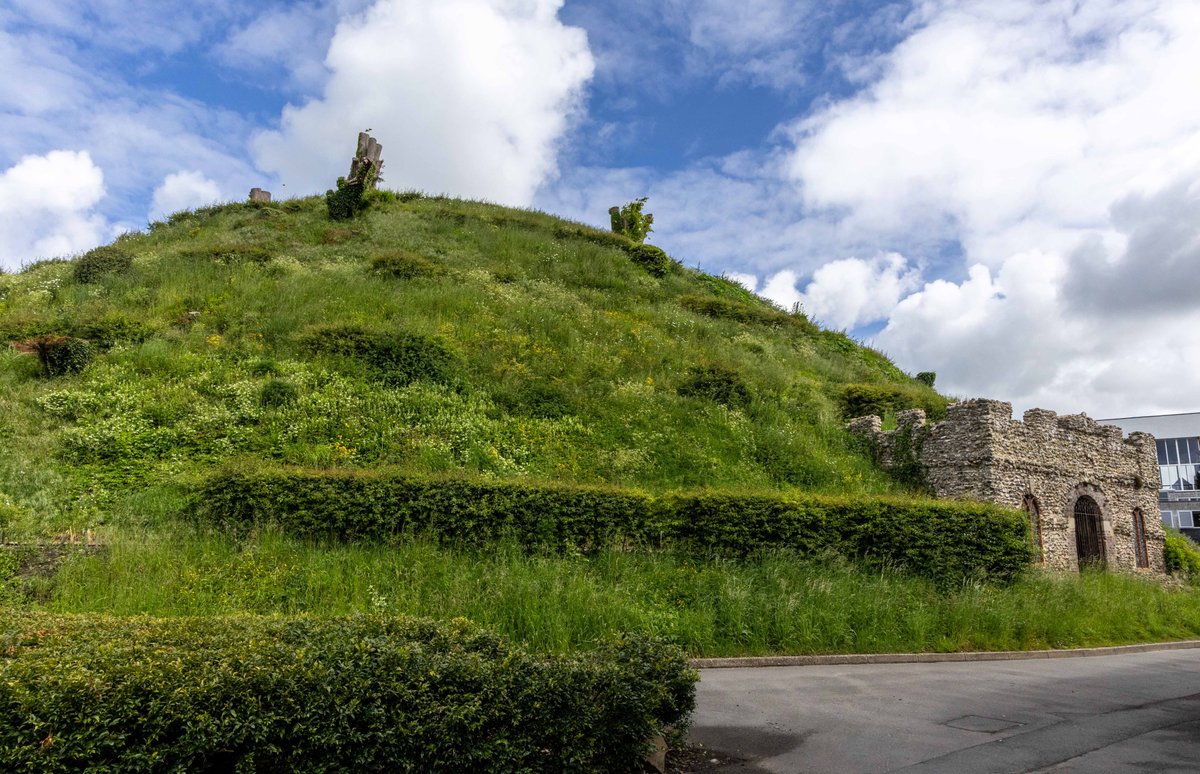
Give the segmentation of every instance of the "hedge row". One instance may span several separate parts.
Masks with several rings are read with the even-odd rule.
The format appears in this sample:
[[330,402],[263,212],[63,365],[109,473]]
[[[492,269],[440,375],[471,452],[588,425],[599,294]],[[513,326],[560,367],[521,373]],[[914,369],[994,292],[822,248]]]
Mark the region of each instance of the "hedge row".
[[449,623],[375,617],[321,619],[236,617],[159,619],[19,614],[0,625],[0,770],[8,772],[131,771],[351,771],[488,772],[639,771],[649,738],[670,726],[685,723],[693,708],[696,676],[678,649],[650,639],[627,636],[600,645],[594,652],[568,657],[533,657],[460,619]]
[[532,548],[587,550],[602,546],[631,545],[740,556],[781,548],[813,557],[831,551],[873,564],[899,566],[941,582],[956,583],[967,577],[1007,581],[1019,575],[1032,559],[1027,520],[1018,512],[985,503],[899,498],[812,495],[760,496],[705,492],[655,498],[642,492],[612,488],[417,478],[386,472],[276,469],[253,471],[228,470],[208,479],[198,494],[195,510],[201,520],[234,529],[272,525],[294,534],[359,539],[385,539],[404,534],[428,536],[448,543],[480,545],[508,537]]

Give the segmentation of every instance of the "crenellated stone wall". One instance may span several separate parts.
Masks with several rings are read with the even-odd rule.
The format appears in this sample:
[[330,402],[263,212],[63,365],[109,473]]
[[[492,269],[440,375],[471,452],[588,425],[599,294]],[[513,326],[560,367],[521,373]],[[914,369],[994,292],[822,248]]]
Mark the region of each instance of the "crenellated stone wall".
[[[1080,566],[1080,549],[1075,514],[1080,498],[1090,498],[1099,506],[1101,549],[1106,566],[1139,573],[1163,573],[1163,529],[1158,514],[1158,472],[1154,438],[1147,433],[1133,433],[1126,439],[1118,427],[1099,424],[1085,415],[1060,415],[1040,408],[1025,412],[1022,420],[1013,420],[1011,403],[991,400],[970,400],[950,406],[945,420],[929,426],[921,409],[898,413],[896,430],[883,432],[880,417],[864,417],[851,421],[850,429],[869,440],[880,464],[887,469],[924,481],[939,497],[982,499],[1033,512],[1031,520],[1044,564],[1052,569],[1073,570]],[[1141,509],[1148,567],[1138,567],[1135,544],[1134,509]],[[1085,518],[1078,527],[1086,531]]]

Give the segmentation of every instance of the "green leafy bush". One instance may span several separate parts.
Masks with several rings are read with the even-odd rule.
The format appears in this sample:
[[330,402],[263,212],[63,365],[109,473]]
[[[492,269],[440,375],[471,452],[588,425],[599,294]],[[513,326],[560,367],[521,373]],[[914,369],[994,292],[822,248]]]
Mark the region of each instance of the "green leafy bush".
[[684,397],[692,397],[706,399],[731,408],[743,408],[749,405],[751,398],[750,390],[738,372],[730,368],[719,365],[690,368],[685,380],[677,389],[678,394]]
[[493,401],[508,413],[513,415],[547,419],[557,419],[575,412],[570,394],[562,386],[543,381],[528,381],[499,387],[492,393]]
[[275,408],[293,403],[299,397],[299,390],[294,384],[284,379],[274,378],[265,383],[260,393],[260,402],[264,407]]
[[679,297],[679,302],[684,308],[696,313],[718,319],[728,319],[743,323],[762,325],[772,327],[779,327],[793,323],[791,315],[763,303],[755,304],[713,296],[684,295]]
[[1200,547],[1187,537],[1175,531],[1167,530],[1164,541],[1164,556],[1165,568],[1168,573],[1177,574],[1193,585],[1200,585]]
[[929,371],[924,371],[916,374],[916,380],[924,384],[931,389],[934,388],[937,373]]
[[328,190],[326,194],[326,204],[329,217],[334,220],[348,220],[365,210],[369,203],[364,194],[366,189],[363,181],[357,180],[348,182],[344,177],[338,177],[335,189]]
[[31,341],[45,374],[51,378],[80,372],[90,364],[94,357],[94,351],[90,343],[82,339],[58,335],[45,335]]
[[369,331],[357,326],[337,325],[312,327],[299,334],[299,344],[310,352],[352,357],[363,360],[373,378],[391,386],[404,386],[420,380],[443,384],[452,384],[457,381],[461,360],[458,354],[440,338],[411,333],[398,333]]
[[875,415],[882,417],[892,412],[917,408],[924,409],[929,420],[938,420],[945,417],[948,401],[936,393],[915,386],[881,383],[858,383],[842,385],[837,397],[844,418],[851,419],[863,416]]
[[299,333],[298,342],[307,352],[315,354],[328,354],[352,357],[363,357],[369,355],[373,343],[380,334],[354,325],[318,325],[309,327]]
[[98,281],[104,277],[122,274],[128,271],[132,265],[132,256],[117,246],[103,246],[93,249],[74,261],[73,274],[75,280],[82,284],[86,284]]
[[405,386],[419,380],[442,384],[451,384],[456,381],[459,362],[457,354],[439,338],[407,333],[383,334],[374,339],[367,354],[368,364],[373,375],[380,381],[391,386]]
[[609,208],[612,232],[624,236],[636,243],[642,243],[648,234],[652,232],[653,215],[648,213],[643,214],[643,209],[648,197],[641,197],[620,207]]
[[107,349],[119,343],[141,343],[154,334],[153,329],[145,323],[117,312],[110,312],[100,317],[82,322],[72,327],[72,331],[75,335],[88,341],[100,348]]
[[160,619],[16,614],[0,627],[0,767],[7,771],[267,771],[626,772],[639,770],[650,736],[686,722],[694,706],[695,675],[678,649],[649,638],[628,636],[605,642],[596,651],[568,657],[534,657],[461,619],[445,623],[405,618],[285,618],[225,617]]
[[604,546],[678,547],[695,553],[746,556],[769,550],[784,550],[811,557],[832,552],[877,566],[896,566],[951,586],[967,577],[1012,581],[1032,562],[1027,519],[1020,512],[982,503],[917,499],[812,495],[788,497],[712,492],[655,498],[640,492],[613,488],[554,486],[534,483],[423,479],[388,472],[232,469],[212,477],[198,490],[193,511],[201,521],[237,531],[267,524],[303,536],[336,536],[346,539],[388,539],[404,534],[419,535],[454,544],[483,545],[508,537],[531,549],[588,550]]
[[666,275],[673,267],[674,263],[663,250],[655,246],[641,243],[626,246],[626,251],[632,261],[654,276],[661,277]]
[[432,277],[441,273],[440,267],[426,258],[410,251],[404,250],[393,250],[373,255],[370,261],[370,270],[378,274],[408,280],[424,277]]

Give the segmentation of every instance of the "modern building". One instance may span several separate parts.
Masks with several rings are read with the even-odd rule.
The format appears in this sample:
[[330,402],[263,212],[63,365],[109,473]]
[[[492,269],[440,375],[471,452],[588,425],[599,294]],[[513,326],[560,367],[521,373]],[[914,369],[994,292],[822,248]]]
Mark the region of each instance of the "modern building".
[[1156,440],[1158,469],[1160,474],[1159,507],[1162,520],[1165,525],[1177,528],[1200,544],[1200,412],[1192,413],[1116,418],[1097,420],[1102,423],[1119,427],[1126,433],[1143,432],[1154,436]]

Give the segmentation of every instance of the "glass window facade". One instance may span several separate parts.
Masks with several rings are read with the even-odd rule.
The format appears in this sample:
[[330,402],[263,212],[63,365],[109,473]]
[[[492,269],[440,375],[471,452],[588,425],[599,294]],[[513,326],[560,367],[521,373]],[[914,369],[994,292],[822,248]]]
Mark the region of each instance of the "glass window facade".
[[1200,524],[1200,511],[1185,510],[1173,511],[1162,510],[1160,513],[1163,524],[1168,527],[1181,528],[1193,528]]
[[1200,491],[1200,438],[1190,438],[1157,439],[1157,452],[1162,490],[1189,491]]

